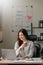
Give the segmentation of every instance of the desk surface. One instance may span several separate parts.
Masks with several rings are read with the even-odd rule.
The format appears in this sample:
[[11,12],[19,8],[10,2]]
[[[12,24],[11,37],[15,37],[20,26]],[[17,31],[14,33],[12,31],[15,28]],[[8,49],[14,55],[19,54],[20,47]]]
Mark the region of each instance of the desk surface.
[[39,62],[33,61],[26,61],[25,63],[25,60],[21,61],[22,60],[2,60],[1,59],[0,64],[43,64],[43,59],[40,63],[40,60]]

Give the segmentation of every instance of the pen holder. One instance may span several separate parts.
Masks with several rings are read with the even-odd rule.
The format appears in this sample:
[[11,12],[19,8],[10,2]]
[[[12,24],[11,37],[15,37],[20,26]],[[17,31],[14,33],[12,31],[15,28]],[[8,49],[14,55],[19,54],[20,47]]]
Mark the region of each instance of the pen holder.
[[39,27],[42,28],[43,28],[43,20],[40,20],[39,23]]

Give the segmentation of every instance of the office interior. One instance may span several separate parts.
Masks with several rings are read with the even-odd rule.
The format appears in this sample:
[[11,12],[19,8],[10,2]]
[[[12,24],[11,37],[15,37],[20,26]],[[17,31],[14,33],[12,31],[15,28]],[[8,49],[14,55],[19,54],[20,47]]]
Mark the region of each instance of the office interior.
[[[28,33],[29,35],[36,35],[37,36],[37,40],[34,40],[34,42],[39,43],[41,45],[41,48],[43,48],[43,0],[0,0],[0,48],[4,48],[4,49],[11,49],[14,48],[14,45],[17,39],[17,34],[19,29],[23,27],[23,28],[26,28],[28,30]],[[29,29],[28,29],[28,26],[27,26],[28,24],[30,24],[29,26],[30,26]],[[39,22],[42,21],[42,23]],[[24,26],[25,24],[26,26]],[[18,21],[20,21],[18,22]],[[28,23],[28,22],[30,22]],[[26,27],[27,26],[27,28]],[[27,18],[28,18],[28,19]],[[19,20],[18,20],[19,19]],[[27,21],[28,21],[28,22]],[[17,23],[16,22],[17,22]],[[27,23],[26,22],[27,22]],[[26,24],[27,24],[27,25]],[[30,30],[29,30],[30,29]],[[42,34],[42,35],[41,34]],[[41,38],[42,37],[42,38]]]

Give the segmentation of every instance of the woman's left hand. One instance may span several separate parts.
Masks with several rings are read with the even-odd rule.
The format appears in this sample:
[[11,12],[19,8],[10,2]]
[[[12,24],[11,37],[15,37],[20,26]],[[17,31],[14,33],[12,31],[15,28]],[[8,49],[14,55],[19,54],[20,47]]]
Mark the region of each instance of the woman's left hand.
[[24,56],[20,58],[23,60],[25,60],[29,58],[25,56]]

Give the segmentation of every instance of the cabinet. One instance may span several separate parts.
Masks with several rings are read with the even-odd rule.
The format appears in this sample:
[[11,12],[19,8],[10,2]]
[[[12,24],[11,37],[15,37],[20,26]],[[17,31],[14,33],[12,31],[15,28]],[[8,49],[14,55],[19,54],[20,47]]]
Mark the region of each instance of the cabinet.
[[[32,23],[31,23],[31,33],[33,36],[34,34],[37,35],[37,34],[34,33],[34,30],[36,30],[36,33],[38,31],[39,34],[40,34],[40,36],[37,36],[37,39],[38,41],[43,41],[43,27],[33,27]],[[40,30],[40,32],[38,30]],[[40,32],[42,32],[40,33]]]

